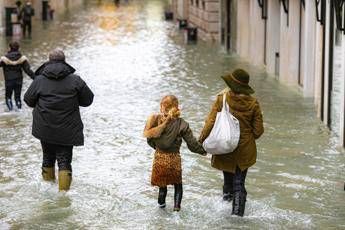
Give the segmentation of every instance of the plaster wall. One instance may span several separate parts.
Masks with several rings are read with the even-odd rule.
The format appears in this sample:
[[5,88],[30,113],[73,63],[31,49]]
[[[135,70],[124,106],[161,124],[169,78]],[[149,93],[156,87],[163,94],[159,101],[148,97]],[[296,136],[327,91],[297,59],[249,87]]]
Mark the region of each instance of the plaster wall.
[[4,30],[4,19],[5,21],[4,16],[5,18],[4,11],[4,2],[2,1],[0,1],[0,35]]
[[188,1],[186,0],[178,0],[177,3],[178,1],[177,13],[178,11],[177,16],[180,19],[188,19]]
[[268,0],[268,4],[267,33],[267,40],[266,61],[267,71],[270,73],[275,73],[276,69],[276,53],[280,53],[280,20],[281,14],[280,9],[280,5],[279,1],[273,0]]
[[314,104],[316,105],[317,113],[318,117],[321,117],[321,91],[322,71],[323,45],[323,33],[324,27],[319,24],[321,23],[316,23],[315,28],[315,49],[314,70],[314,77],[315,75],[314,84],[314,95],[313,93],[314,99]]
[[250,1],[249,4],[249,19],[250,23],[249,24],[250,28],[249,37],[249,54],[250,58],[249,59],[252,64],[257,65],[264,65],[265,63],[265,58],[264,60],[265,54],[265,21],[262,17],[262,12],[260,7],[258,3],[258,1]]
[[237,16],[237,43],[236,48],[237,46],[237,52],[241,57],[249,59],[250,57],[249,41],[250,33],[250,25],[249,20],[250,10],[250,0],[241,0],[237,1],[237,12],[236,10]]
[[300,8],[300,1],[290,1],[289,10],[289,14],[286,14],[282,5],[281,8],[281,23],[280,52],[280,79],[284,82],[291,85],[298,85],[299,67],[299,44]]
[[[322,52],[322,42],[318,41],[316,32],[317,20],[316,22],[315,2],[313,1],[305,1],[304,19],[304,26],[302,43],[303,47],[302,64],[302,68],[301,73],[303,76],[304,81],[303,82],[303,91],[305,97],[314,97],[316,88],[315,87],[316,75],[315,64],[318,57],[316,51],[321,48]],[[321,47],[318,46],[321,44]]]

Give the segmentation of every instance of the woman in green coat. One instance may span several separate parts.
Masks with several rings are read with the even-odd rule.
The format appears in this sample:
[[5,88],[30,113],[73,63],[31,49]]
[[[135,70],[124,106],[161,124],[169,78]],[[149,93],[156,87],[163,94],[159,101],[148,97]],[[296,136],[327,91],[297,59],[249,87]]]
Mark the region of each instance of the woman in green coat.
[[225,90],[218,95],[215,102],[212,107],[211,111],[207,118],[203,129],[199,138],[199,142],[203,143],[210,133],[214,125],[216,119],[217,113],[221,111],[223,103],[222,102],[223,94],[226,94],[226,101],[230,108],[230,112],[239,120],[240,126],[240,138],[238,146],[232,153],[221,155],[212,155],[212,167],[223,171],[224,178],[223,195],[224,200],[233,202],[233,206],[232,215],[244,216],[244,212],[247,193],[245,187],[245,181],[248,168],[255,164],[257,156],[256,141],[264,132],[262,113],[258,101],[250,95],[254,93],[254,90],[248,85],[249,81],[249,74],[245,71],[241,69],[237,69],[232,73],[222,77],[225,82],[230,88]]

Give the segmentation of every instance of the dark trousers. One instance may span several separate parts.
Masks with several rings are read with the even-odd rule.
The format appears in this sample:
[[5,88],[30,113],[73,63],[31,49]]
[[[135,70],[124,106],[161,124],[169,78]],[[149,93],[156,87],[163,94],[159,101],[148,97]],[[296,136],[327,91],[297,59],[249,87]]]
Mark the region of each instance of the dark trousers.
[[68,146],[52,144],[41,141],[42,148],[43,152],[43,160],[42,167],[54,167],[57,160],[59,171],[64,170],[68,170],[72,171],[72,165],[71,167],[72,158],[73,146]]
[[22,85],[22,81],[20,80],[9,80],[5,82],[5,89],[6,103],[9,108],[9,110],[12,110],[10,104],[12,104],[12,97],[14,91],[14,93],[15,101],[18,108],[21,109],[21,97]]
[[223,171],[224,180],[224,184],[223,189],[224,193],[233,193],[233,180],[234,174],[229,172]]
[[244,216],[247,193],[245,187],[245,181],[247,173],[247,170],[242,171],[237,166],[233,179],[233,185],[234,193],[232,209],[232,215],[243,216]]
[[32,22],[30,21],[23,21],[23,35],[26,36],[26,31],[28,31],[28,35],[31,36],[32,28]]
[[247,194],[245,186],[245,181],[247,173],[247,169],[243,171],[242,172],[238,166],[236,169],[235,175],[234,173],[233,184],[234,192],[244,192],[242,193]]
[[244,192],[246,195],[245,182],[245,181],[247,173],[247,169],[243,171],[241,171],[239,167],[236,167],[236,169],[235,173],[236,174],[224,171],[223,170],[224,180],[224,189],[225,191],[230,193],[239,192]]
[[[181,204],[183,195],[183,185],[181,184],[174,184],[174,208],[178,208],[179,209],[181,208]],[[161,207],[165,207],[165,199],[167,194],[167,187],[159,187],[159,191],[158,202],[160,205],[164,205],[164,206]]]

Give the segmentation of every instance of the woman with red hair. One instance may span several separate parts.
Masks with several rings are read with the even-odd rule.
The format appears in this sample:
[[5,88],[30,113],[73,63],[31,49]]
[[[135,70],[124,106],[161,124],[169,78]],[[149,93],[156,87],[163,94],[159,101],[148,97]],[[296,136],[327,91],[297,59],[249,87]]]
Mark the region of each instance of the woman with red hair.
[[202,146],[193,135],[188,123],[180,117],[180,110],[178,106],[178,100],[174,95],[169,95],[162,98],[160,105],[160,113],[152,115],[149,117],[144,130],[144,135],[147,139],[149,145],[155,149],[151,180],[151,185],[159,187],[158,203],[160,208],[165,208],[166,205],[165,200],[167,193],[167,185],[174,185],[175,190],[174,197],[174,211],[180,211],[183,191],[182,186],[182,172],[180,152],[180,148],[182,143],[182,139],[186,142],[190,151],[203,155],[207,155]]

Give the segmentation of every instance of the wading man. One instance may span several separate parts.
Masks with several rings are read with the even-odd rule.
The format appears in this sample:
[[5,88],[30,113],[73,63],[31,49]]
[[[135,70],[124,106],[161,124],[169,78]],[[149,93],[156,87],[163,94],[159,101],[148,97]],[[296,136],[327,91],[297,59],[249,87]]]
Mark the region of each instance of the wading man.
[[14,41],[9,43],[9,49],[8,53],[0,58],[0,67],[3,67],[4,76],[5,80],[5,98],[7,107],[9,111],[13,111],[13,107],[12,96],[14,91],[15,103],[18,109],[21,109],[22,105],[21,98],[21,93],[23,81],[23,71],[33,79],[34,77],[34,73],[31,69],[28,61],[26,57],[21,54],[19,50],[20,46],[19,43]]
[[69,190],[72,179],[72,154],[73,146],[80,146],[84,144],[83,125],[80,115],[79,106],[86,107],[92,104],[94,95],[84,81],[77,75],[75,75],[75,69],[65,62],[65,56],[62,50],[56,49],[49,54],[49,61],[44,64],[37,70],[35,79],[25,94],[24,99],[27,105],[34,108],[33,113],[33,117],[32,134],[41,141],[43,153],[42,174],[44,181],[55,181],[55,161],[57,161],[59,171],[58,175],[59,191],[65,191]]
[[34,10],[31,5],[31,2],[29,1],[27,1],[26,4],[21,11],[20,17],[22,20],[23,31],[23,35],[26,36],[26,31],[28,31],[28,36],[31,37],[32,25],[32,18],[35,14]]

